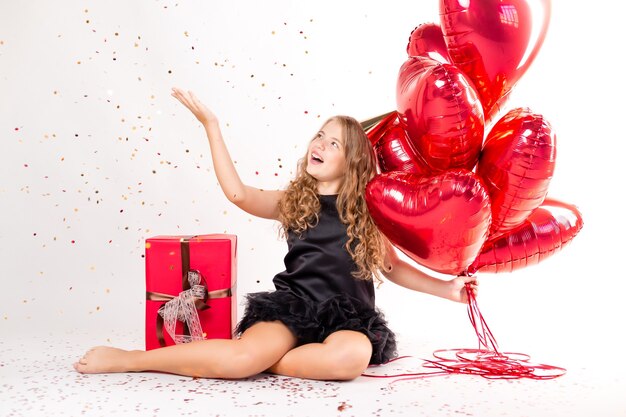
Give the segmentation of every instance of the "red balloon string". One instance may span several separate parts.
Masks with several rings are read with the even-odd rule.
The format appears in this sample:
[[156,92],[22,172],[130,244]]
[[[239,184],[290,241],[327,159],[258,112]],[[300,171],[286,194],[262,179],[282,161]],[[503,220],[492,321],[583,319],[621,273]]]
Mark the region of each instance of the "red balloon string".
[[[515,379],[526,378],[539,380],[552,379],[563,375],[567,372],[564,368],[542,364],[532,364],[528,355],[520,353],[500,352],[494,336],[480,311],[473,291],[468,283],[465,287],[468,299],[468,316],[477,336],[479,345],[477,349],[443,349],[433,352],[434,360],[423,359],[425,363],[423,367],[434,369],[434,372],[407,373],[390,375],[378,375],[362,373],[362,376],[379,378],[406,377],[392,382],[404,380],[417,379],[433,376],[455,374],[465,374],[478,375],[488,379]],[[409,357],[403,356],[394,359],[390,362]]]

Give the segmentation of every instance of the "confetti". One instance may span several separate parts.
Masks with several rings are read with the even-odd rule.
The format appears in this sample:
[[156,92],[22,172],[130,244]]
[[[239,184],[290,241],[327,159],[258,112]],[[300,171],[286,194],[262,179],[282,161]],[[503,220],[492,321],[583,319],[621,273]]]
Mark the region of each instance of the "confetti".
[[352,406],[345,402],[342,402],[337,408],[338,411],[343,411],[349,408],[352,408]]

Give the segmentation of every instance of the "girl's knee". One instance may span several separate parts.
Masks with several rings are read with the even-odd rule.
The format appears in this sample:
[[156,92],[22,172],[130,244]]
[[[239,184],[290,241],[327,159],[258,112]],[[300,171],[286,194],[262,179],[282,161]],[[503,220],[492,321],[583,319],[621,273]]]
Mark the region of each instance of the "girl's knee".
[[356,378],[362,374],[368,366],[371,356],[371,354],[356,353],[345,357],[336,363],[335,372],[335,378],[339,380],[351,380]]
[[343,343],[339,345],[332,346],[329,350],[329,367],[332,371],[334,379],[341,380],[351,380],[359,377],[369,365],[372,353],[372,346],[370,341],[363,335],[362,339],[357,338],[351,343]]
[[295,338],[284,324],[277,322],[260,322],[247,329],[239,340],[234,342],[216,366],[213,372],[218,378],[235,379],[250,377],[266,370],[282,357],[295,343]]
[[229,379],[237,379],[246,378],[257,374],[263,371],[263,366],[259,357],[248,351],[243,349],[239,351],[234,352],[222,361],[215,365],[215,369],[210,372],[218,378]]

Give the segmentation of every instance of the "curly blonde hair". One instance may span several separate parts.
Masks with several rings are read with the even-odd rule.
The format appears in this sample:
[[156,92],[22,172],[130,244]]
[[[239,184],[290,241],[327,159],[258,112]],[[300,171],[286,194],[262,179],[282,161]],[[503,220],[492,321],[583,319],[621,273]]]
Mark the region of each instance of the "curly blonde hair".
[[[330,118],[321,127],[332,121],[338,122],[342,128],[346,166],[345,175],[339,190],[336,204],[341,222],[347,225],[348,240],[345,247],[357,266],[357,270],[352,273],[355,278],[369,281],[373,276],[381,283],[380,272],[384,267],[385,251],[385,241],[370,215],[365,198],[365,189],[368,182],[376,173],[376,158],[371,144],[360,123],[352,117],[339,115]],[[310,227],[315,226],[318,222],[321,205],[317,196],[317,180],[307,173],[308,160],[306,155],[299,160],[295,179],[291,181],[279,203],[279,219],[283,236],[289,230],[299,235]]]

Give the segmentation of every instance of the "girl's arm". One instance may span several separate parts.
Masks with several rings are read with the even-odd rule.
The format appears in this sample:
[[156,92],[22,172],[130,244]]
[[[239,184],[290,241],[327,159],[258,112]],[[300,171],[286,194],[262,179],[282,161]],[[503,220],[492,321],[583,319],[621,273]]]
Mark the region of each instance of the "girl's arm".
[[385,261],[385,268],[381,273],[391,281],[406,288],[463,303],[467,303],[467,296],[464,285],[468,282],[472,283],[471,289],[476,295],[478,283],[475,277],[463,276],[459,276],[450,280],[444,280],[433,277],[398,258],[394,248],[388,240]]
[[233,203],[243,210],[253,215],[264,218],[273,219],[278,219],[278,203],[283,195],[283,191],[275,190],[271,191],[254,188],[243,183],[240,179],[223,139],[217,118],[213,112],[201,102],[191,91],[185,92],[176,88],[172,88],[172,95],[191,111],[194,115],[204,126],[209,142],[214,169],[219,183],[226,197]]

